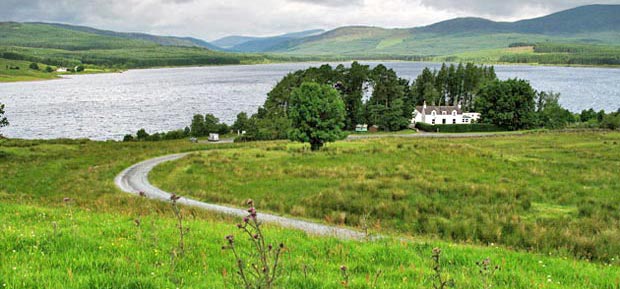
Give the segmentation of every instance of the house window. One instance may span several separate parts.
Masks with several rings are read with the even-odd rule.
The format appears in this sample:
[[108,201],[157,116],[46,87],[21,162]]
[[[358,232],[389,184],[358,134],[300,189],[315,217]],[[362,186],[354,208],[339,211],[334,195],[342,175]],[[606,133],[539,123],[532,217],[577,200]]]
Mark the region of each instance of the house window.
[[431,113],[432,116],[435,116],[436,115],[436,111],[434,109]]
[[456,119],[453,119],[453,124],[456,124],[457,120],[456,122]]
[[435,125],[435,119],[432,120],[432,125]]
[[446,111],[442,111],[442,115],[447,115],[447,112]]
[[444,118],[442,121],[442,125],[443,123],[445,125],[447,122],[448,121]]
[[457,115],[457,111],[455,110],[453,110],[452,113],[453,116],[456,116]]

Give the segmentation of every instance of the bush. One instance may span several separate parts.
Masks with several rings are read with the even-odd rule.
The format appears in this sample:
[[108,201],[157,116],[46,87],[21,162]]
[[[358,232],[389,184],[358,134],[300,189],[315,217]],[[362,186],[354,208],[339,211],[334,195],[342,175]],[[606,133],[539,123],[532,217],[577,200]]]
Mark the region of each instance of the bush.
[[606,115],[605,116],[601,123],[601,128],[613,130],[618,130],[620,127],[620,113],[614,113]]
[[434,125],[423,123],[416,123],[416,128],[417,128],[423,131],[430,132],[458,133],[469,132],[490,132],[505,131],[501,128],[492,124],[454,124],[438,125]]
[[35,70],[39,70],[39,68],[38,64],[33,62],[33,64],[32,62],[29,66],[30,69]]

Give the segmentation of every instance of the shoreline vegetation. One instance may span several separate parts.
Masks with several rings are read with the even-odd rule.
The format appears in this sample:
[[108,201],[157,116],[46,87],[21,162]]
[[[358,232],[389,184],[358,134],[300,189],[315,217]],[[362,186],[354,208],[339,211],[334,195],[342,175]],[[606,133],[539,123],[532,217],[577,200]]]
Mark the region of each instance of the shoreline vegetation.
[[[4,68],[0,65],[0,83],[41,81],[62,79],[63,75],[80,75],[91,74],[114,73],[121,73],[133,70],[164,69],[169,68],[194,68],[220,66],[225,66],[248,65],[246,66],[275,64],[298,63],[335,62],[353,62],[357,61],[364,62],[381,62],[385,63],[396,62],[427,63],[457,63],[467,61],[482,65],[521,66],[548,67],[596,68],[603,68],[616,69],[620,68],[620,64],[608,65],[566,64],[557,64],[539,63],[533,62],[529,63],[525,62],[519,63],[512,62],[490,61],[479,62],[468,58],[461,58],[451,59],[451,57],[436,57],[426,60],[406,60],[373,58],[362,59],[358,58],[320,57],[316,58],[308,57],[308,59],[293,61],[284,60],[280,61],[276,60],[267,60],[260,62],[254,62],[233,64],[193,65],[165,66],[158,66],[135,68],[107,68],[89,67],[82,72],[78,73],[58,73],[56,72],[46,73],[34,71],[28,71],[27,65],[31,62],[23,61],[18,61],[0,58],[0,64],[9,64],[16,63],[20,67],[19,71],[11,72]],[[26,67],[25,71],[22,67]]]

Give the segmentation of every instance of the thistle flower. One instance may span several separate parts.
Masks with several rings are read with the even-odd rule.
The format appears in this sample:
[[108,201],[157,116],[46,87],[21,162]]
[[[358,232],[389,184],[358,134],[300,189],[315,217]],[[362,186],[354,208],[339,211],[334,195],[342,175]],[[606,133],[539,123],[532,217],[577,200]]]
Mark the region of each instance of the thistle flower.
[[232,245],[234,242],[234,236],[232,235],[228,235],[227,237],[226,235],[226,239],[229,243],[230,244]]
[[170,197],[170,201],[171,199],[174,203],[175,202],[181,198],[181,197],[175,194],[172,194]]
[[146,197],[146,193],[142,191],[141,191],[137,194],[141,197]]
[[341,271],[346,272],[348,268],[344,265],[343,264],[340,268]]

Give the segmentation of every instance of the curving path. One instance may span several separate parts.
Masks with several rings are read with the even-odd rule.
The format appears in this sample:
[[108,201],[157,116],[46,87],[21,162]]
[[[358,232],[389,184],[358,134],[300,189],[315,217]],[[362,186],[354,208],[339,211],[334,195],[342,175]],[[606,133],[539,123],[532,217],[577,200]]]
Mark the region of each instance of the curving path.
[[[134,194],[145,193],[147,197],[163,201],[170,200],[171,193],[162,190],[149,183],[148,176],[149,172],[156,166],[165,162],[177,160],[186,156],[191,153],[179,153],[150,159],[136,164],[122,171],[115,179],[116,186],[125,192]],[[270,214],[265,214],[259,213],[258,216],[261,221],[277,224],[283,227],[298,229],[314,235],[329,236],[345,239],[363,239],[367,237],[364,233],[355,230],[284,217]],[[353,135],[348,137],[348,140],[388,137],[421,138],[443,138],[466,137],[481,137],[498,136],[503,135],[498,133],[473,133],[451,134],[421,133],[416,134],[390,135]],[[241,217],[247,216],[247,211],[241,209],[212,204],[182,197],[178,203],[220,213]],[[231,143],[232,139],[225,139],[218,143]]]
[[[150,198],[165,201],[170,200],[171,193],[162,190],[149,183],[148,176],[149,172],[156,166],[162,163],[170,161],[177,160],[186,156],[191,153],[179,153],[150,159],[136,164],[126,169],[115,178],[115,183],[122,191],[138,195],[142,191]],[[329,236],[336,237],[342,239],[361,239],[366,238],[364,234],[355,230],[332,226],[268,214],[259,213],[258,218],[262,221],[279,225],[288,228],[298,229],[314,235]],[[183,197],[176,202],[184,205],[191,206],[215,212],[241,217],[249,215],[245,210],[207,203]]]

